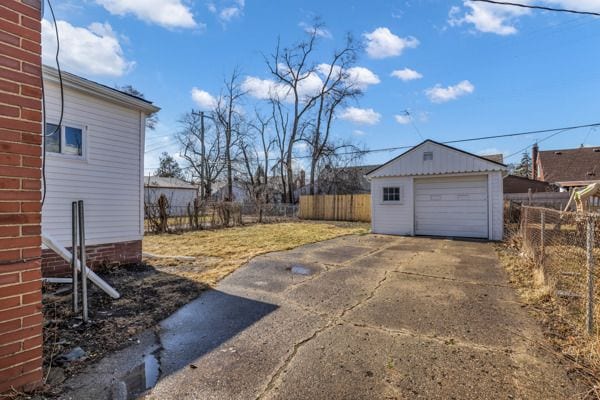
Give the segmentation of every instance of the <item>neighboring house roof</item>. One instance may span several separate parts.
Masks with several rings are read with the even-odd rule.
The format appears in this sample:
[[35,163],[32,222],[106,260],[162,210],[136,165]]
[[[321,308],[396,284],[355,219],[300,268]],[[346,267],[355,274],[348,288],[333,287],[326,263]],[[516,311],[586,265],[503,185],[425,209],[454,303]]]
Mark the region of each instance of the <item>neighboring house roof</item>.
[[[410,176],[476,172],[506,171],[507,167],[502,163],[490,160],[484,157],[428,139],[384,164],[370,171],[367,175],[368,178],[391,176]],[[432,152],[433,158],[431,162],[424,160],[424,153]]]
[[503,164],[503,154],[491,154],[489,155],[482,155],[482,157],[486,159],[494,162]]
[[42,66],[43,79],[50,82],[60,83],[62,77],[62,84],[67,87],[98,97],[141,111],[148,115],[159,111],[161,109],[154,105],[150,101],[110,87],[84,78],[65,71],[61,71],[60,77],[57,69],[47,65]]
[[576,183],[582,183],[600,180],[600,148],[594,147],[582,147],[575,149],[568,149],[544,151],[539,151],[538,156],[538,167],[540,171],[540,179],[546,182],[561,184]]
[[196,190],[199,188],[197,186],[189,183],[177,178],[165,177],[152,176],[144,177],[144,186],[148,188],[159,188],[182,189],[189,189]]
[[545,192],[550,190],[551,186],[549,183],[541,181],[529,179],[529,178],[513,175],[508,175],[504,177],[503,182],[504,194],[513,193],[527,193],[530,188],[534,193],[539,192]]

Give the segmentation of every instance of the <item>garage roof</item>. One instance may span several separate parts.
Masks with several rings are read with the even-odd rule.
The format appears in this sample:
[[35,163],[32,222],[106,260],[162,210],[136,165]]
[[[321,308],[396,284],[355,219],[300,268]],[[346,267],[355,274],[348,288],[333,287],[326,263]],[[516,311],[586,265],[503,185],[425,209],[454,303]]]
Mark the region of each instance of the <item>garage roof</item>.
[[507,171],[507,166],[501,163],[428,139],[409,150],[368,173],[366,177],[371,178],[394,176],[408,176],[435,175],[459,173],[485,172],[498,171]]

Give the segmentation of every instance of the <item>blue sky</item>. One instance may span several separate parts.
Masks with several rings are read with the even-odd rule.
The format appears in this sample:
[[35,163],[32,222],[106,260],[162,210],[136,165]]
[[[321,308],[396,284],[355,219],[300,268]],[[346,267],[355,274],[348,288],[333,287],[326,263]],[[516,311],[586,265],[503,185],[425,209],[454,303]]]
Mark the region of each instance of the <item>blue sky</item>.
[[[251,84],[259,79],[270,79],[263,56],[272,52],[279,36],[283,44],[291,44],[303,38],[305,26],[317,16],[323,20],[327,30],[320,39],[318,56],[325,62],[329,54],[342,43],[345,33],[350,32],[366,46],[357,63],[356,78],[366,87],[364,96],[340,112],[335,127],[336,136],[350,138],[372,149],[416,144],[426,137],[441,141],[600,122],[600,18],[579,15],[525,10],[465,1],[414,0],[406,1],[302,1],[216,0],[212,1],[166,0],[53,0],[61,37],[61,59],[65,69],[111,86],[131,84],[162,108],[159,127],[147,135],[146,168],[156,167],[158,154],[165,150],[177,155],[178,146],[174,136],[179,129],[178,120],[185,111],[207,107],[213,97],[218,95],[224,79],[237,65],[247,79],[249,92],[244,105],[250,111],[259,100],[261,85]],[[546,137],[548,133],[523,137],[463,143],[459,147],[479,154],[500,152],[509,155]],[[567,131],[539,144],[542,150],[600,144],[600,128]],[[600,0],[524,0],[528,3],[600,12]],[[45,62],[50,63],[54,40],[50,16],[47,9],[43,28]],[[397,152],[372,153],[364,159],[365,163],[385,162]],[[521,156],[517,154],[506,161],[515,163]]]

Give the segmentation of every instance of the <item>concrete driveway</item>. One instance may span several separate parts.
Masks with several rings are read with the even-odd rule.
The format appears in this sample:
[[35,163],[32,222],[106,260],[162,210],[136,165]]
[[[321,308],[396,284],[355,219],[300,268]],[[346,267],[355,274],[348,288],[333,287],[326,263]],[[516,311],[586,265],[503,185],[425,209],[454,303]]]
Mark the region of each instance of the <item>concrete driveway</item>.
[[64,398],[88,399],[115,398],[126,398],[134,389],[154,384],[160,368],[160,379],[144,396],[150,399],[557,399],[577,398],[582,389],[575,386],[567,375],[567,366],[547,351],[539,328],[519,302],[499,264],[492,243],[366,235],[343,237],[257,258],[163,322],[157,333],[151,331],[140,337],[140,343],[109,357],[67,384],[74,390]]
[[492,243],[368,235],[346,237],[259,257],[224,280],[215,291],[207,293],[162,323],[160,360],[162,378],[146,397],[153,399],[473,399],[525,398],[566,399],[579,391],[570,381],[560,361],[541,349],[543,342],[539,329],[518,301],[498,263]]

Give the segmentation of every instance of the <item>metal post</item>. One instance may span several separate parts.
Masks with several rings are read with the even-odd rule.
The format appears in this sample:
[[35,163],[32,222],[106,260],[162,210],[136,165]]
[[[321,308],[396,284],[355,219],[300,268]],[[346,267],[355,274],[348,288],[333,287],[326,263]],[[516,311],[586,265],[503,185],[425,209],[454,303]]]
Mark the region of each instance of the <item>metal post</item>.
[[86,252],[85,239],[84,205],[83,201],[79,200],[78,204],[79,212],[79,231],[80,253],[81,276],[82,292],[82,303],[83,321],[88,322],[87,281]]
[[539,261],[542,268],[543,269],[544,258],[545,254],[545,211],[541,209],[541,216],[540,237],[540,259]]
[[72,308],[74,313],[78,313],[78,273],[77,269],[78,251],[77,252],[78,244],[78,202],[72,202],[72,249],[71,253],[72,285],[73,292],[72,295]]
[[594,319],[594,258],[593,254],[594,238],[594,222],[592,217],[588,217],[587,222],[587,266],[588,290],[587,297],[588,295],[587,308],[587,331],[590,336],[593,332],[594,324],[593,317]]

